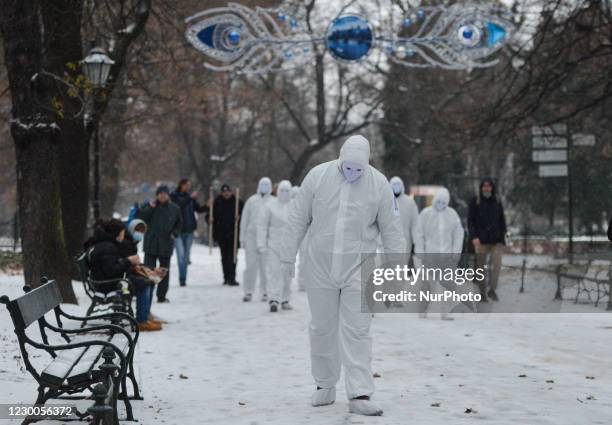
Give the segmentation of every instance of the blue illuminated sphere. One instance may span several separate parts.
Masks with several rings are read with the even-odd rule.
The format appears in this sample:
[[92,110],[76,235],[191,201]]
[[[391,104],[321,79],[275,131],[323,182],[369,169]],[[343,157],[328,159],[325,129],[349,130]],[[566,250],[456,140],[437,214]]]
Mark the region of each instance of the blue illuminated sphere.
[[335,58],[350,61],[356,61],[366,56],[372,47],[374,41],[372,25],[363,17],[356,15],[344,15],[334,20],[327,29],[326,38],[327,47],[331,53]]
[[237,44],[240,42],[241,36],[239,32],[234,30],[233,30],[229,32],[228,37],[229,41],[233,44]]
[[412,25],[412,19],[410,18],[405,18],[403,22],[403,25],[406,27],[408,27]]
[[465,28],[467,29],[464,29],[462,34],[465,39],[471,39],[473,35],[473,30],[469,28]]

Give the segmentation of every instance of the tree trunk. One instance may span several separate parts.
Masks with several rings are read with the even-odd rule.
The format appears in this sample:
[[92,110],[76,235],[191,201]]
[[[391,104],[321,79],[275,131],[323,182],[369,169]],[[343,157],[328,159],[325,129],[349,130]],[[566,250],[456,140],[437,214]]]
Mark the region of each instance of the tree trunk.
[[38,287],[40,276],[45,275],[58,281],[65,302],[76,302],[70,279],[70,262],[66,252],[63,231],[59,176],[57,167],[58,155],[57,143],[60,130],[49,111],[39,105],[49,103],[53,93],[48,86],[38,85],[34,92],[32,78],[42,70],[42,55],[41,28],[39,18],[39,3],[35,0],[0,0],[0,31],[2,38],[12,103],[11,133],[15,144],[20,231],[22,239],[25,282]]
[[104,133],[101,133],[101,152],[102,156],[101,165],[101,215],[104,219],[110,217],[114,211],[116,201],[118,197],[120,175],[119,171],[121,157],[126,148],[127,143],[126,134],[125,115],[127,111],[127,91],[125,77],[120,79],[116,86],[109,104],[109,108],[102,126]]
[[[63,95],[62,99],[64,104],[64,116],[56,120],[61,129],[61,142],[59,146],[59,168],[62,214],[65,225],[64,234],[68,255],[72,257],[81,251],[86,229],[89,207],[89,135],[85,128],[82,116],[74,117],[83,106],[80,98]],[[41,0],[44,29],[45,68],[56,75],[74,78],[80,73],[79,66],[71,67],[67,64],[77,64],[83,58],[83,53],[80,29],[81,27],[82,0]]]

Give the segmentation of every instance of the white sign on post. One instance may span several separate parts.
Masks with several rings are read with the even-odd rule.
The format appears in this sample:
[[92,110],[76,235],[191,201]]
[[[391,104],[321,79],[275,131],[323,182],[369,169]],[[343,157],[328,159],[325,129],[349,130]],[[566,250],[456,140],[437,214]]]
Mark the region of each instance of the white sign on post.
[[567,150],[557,149],[559,150],[534,150],[532,153],[532,160],[535,162],[567,162]]
[[595,146],[596,142],[596,140],[595,135],[591,134],[576,133],[572,135],[572,144],[575,146],[584,146],[588,147],[591,146]]
[[567,149],[567,140],[565,137],[551,136],[535,136],[532,138],[533,148],[536,149]]
[[565,136],[567,133],[567,124],[554,124],[549,126],[532,126],[532,136]]
[[568,164],[551,164],[549,165],[539,165],[539,177],[564,177],[568,175]]

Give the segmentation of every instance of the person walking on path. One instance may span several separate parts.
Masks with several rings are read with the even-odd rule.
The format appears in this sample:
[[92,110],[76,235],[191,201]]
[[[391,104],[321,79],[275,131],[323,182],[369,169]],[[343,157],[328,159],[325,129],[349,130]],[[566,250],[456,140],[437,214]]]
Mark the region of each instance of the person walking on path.
[[282,272],[280,257],[283,231],[286,225],[290,209],[291,193],[292,186],[288,180],[284,180],[279,183],[277,190],[277,196],[268,202],[259,214],[257,236],[257,248],[260,253],[265,254],[266,265],[265,269],[266,277],[268,283],[270,299],[269,303],[271,312],[277,312],[279,307],[284,310],[291,310],[290,300],[291,290],[291,277]]
[[259,252],[257,245],[258,219],[261,212],[269,201],[273,198],[271,194],[272,188],[272,182],[268,177],[264,177],[259,180],[257,192],[247,199],[241,218],[240,235],[241,246],[244,248],[246,264],[243,275],[244,293],[243,301],[247,302],[251,301],[255,288],[255,283],[259,275],[259,284],[262,301],[267,301],[267,285],[265,269],[266,267],[266,259],[264,253]]
[[236,198],[229,185],[225,184],[221,186],[221,192],[214,201],[213,210],[213,237],[219,246],[221,252],[221,256],[224,278],[224,285],[235,286],[240,285],[236,280],[236,262],[234,256],[234,243],[235,231],[239,229],[239,224],[236,230],[236,216],[239,221],[243,206],[243,201],[238,201],[238,212],[236,215]]
[[196,199],[198,195],[198,191],[190,192],[192,184],[189,179],[183,177],[179,182],[175,191],[170,196],[172,202],[179,206],[181,213],[182,226],[179,234],[174,240],[179,271],[179,278],[180,286],[186,286],[188,264],[189,266],[191,248],[194,237],[194,233],[197,228],[197,218],[196,213],[204,213],[208,211],[208,205],[200,205]]
[[160,267],[166,269],[167,273],[163,279],[158,285],[156,293],[158,302],[169,302],[166,296],[169,288],[169,274],[170,260],[174,246],[174,241],[179,235],[182,227],[181,210],[177,205],[170,201],[169,188],[164,185],[160,185],[156,191],[156,199],[150,202],[139,209],[137,217],[143,220],[147,225],[147,231],[145,234],[143,248],[145,255],[144,264],[151,269],[156,269],[158,261]]
[[[479,194],[470,201],[468,211],[468,225],[469,237],[474,247],[478,267],[485,267],[488,263],[487,278],[479,285],[482,301],[486,301],[487,297],[498,302],[498,297],[496,291],[500,274],[502,255],[505,246],[506,224],[503,206],[496,193],[496,186],[491,178],[482,178],[479,188]],[[487,280],[489,288],[486,292]]]
[[370,154],[369,142],[361,135],[349,137],[341,149],[338,159],[318,165],[309,171],[301,185],[301,190],[292,206],[283,236],[280,254],[284,272],[295,277],[295,259],[304,237],[309,231],[309,243],[306,252],[308,269],[305,281],[311,316],[309,329],[312,373],[317,387],[310,400],[313,407],[335,403],[336,394],[335,387],[344,365],[346,393],[349,399],[349,412],[371,416],[382,415],[383,411],[371,398],[374,392],[374,381],[371,368],[372,350],[370,331],[372,315],[361,312],[361,266],[364,254],[376,252],[379,234],[385,253],[405,253],[405,244],[392,190],[385,176],[369,164]]

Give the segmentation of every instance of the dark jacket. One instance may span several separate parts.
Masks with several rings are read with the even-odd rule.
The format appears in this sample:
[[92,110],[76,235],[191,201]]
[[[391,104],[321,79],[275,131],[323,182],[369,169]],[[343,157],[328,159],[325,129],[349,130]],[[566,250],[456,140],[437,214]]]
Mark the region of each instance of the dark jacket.
[[147,254],[159,257],[171,257],[174,246],[174,238],[178,236],[181,230],[181,212],[179,207],[172,202],[169,201],[163,204],[158,203],[154,208],[147,203],[139,209],[137,216],[147,223],[147,230],[144,237],[143,250]]
[[193,233],[197,228],[197,218],[195,213],[203,213],[208,211],[208,206],[201,206],[189,193],[176,191],[175,191],[170,195],[172,202],[179,206],[181,211],[182,225],[181,233]]
[[607,236],[608,234],[608,238],[612,243],[612,216],[609,223],[608,229]]
[[[215,241],[225,240],[226,241],[234,238],[235,212],[236,199],[233,195],[227,200],[220,195],[215,198],[213,209],[213,237]],[[239,215],[241,215],[243,207],[243,202],[239,200]],[[238,227],[238,233],[239,231],[239,225]]]
[[88,251],[88,260],[92,278],[99,281],[104,280],[118,279],[123,277],[131,268],[131,263],[124,254],[122,244],[102,229],[98,227],[94,229],[94,236],[87,241],[85,246]]
[[[478,238],[482,244],[505,243],[506,225],[503,207],[501,201],[497,199],[495,188],[492,179],[483,179],[480,184],[479,195],[475,197],[470,201],[468,211],[468,228],[470,241],[474,239]],[[485,182],[489,182],[493,187],[492,197],[486,199],[482,194],[482,187]]]

